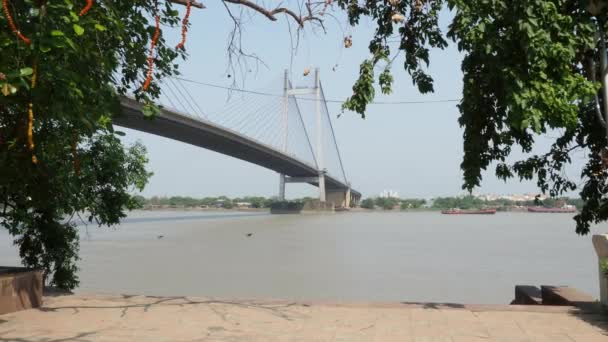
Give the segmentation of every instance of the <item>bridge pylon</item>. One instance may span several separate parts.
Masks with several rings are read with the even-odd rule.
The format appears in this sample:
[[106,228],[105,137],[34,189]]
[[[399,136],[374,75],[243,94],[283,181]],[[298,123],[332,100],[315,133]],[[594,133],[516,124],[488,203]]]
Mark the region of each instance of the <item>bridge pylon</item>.
[[315,95],[316,133],[316,144],[315,159],[318,171],[318,177],[309,177],[289,177],[288,180],[284,174],[279,173],[279,192],[278,197],[280,201],[285,200],[285,189],[286,183],[296,183],[298,182],[317,183],[319,190],[319,202],[326,202],[326,190],[325,175],[327,172],[323,165],[323,119],[321,109],[321,104],[322,98],[321,94],[320,73],[320,69],[315,67],[315,80],[314,87],[302,88],[293,88],[289,79],[289,72],[285,69],[284,76],[283,113],[282,118],[283,122],[282,126],[284,133],[283,152],[287,153],[289,113],[289,96],[304,95],[310,94]]

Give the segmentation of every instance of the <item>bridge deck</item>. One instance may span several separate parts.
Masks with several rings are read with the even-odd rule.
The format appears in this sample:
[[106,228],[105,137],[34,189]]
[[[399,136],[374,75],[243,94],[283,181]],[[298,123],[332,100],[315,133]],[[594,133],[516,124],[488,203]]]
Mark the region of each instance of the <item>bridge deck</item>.
[[[211,150],[262,166],[291,177],[314,177],[318,175],[315,167],[292,156],[279,151],[272,147],[242,135],[237,132],[205,120],[194,118],[171,110],[163,109],[155,119],[145,119],[142,110],[142,104],[132,99],[122,98],[123,115],[113,119],[116,125],[168,138]],[[326,175],[326,189],[331,190],[347,189],[348,185],[330,175]],[[356,197],[361,195],[357,191],[350,190]],[[316,186],[319,184],[309,183]]]

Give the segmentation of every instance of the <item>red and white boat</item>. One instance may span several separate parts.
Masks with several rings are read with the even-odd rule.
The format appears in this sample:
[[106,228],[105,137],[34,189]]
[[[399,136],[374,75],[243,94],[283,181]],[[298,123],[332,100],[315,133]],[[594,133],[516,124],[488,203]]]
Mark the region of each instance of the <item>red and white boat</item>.
[[462,209],[447,209],[449,210],[445,210],[441,211],[442,214],[453,215],[493,215],[496,213],[496,209],[472,209],[468,210]]

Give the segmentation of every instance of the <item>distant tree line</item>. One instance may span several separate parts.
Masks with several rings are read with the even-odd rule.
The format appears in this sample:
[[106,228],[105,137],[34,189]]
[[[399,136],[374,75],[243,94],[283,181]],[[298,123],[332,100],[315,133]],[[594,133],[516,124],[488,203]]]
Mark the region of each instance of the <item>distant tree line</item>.
[[362,208],[369,209],[380,208],[386,210],[390,210],[399,208],[403,210],[410,209],[417,209],[422,207],[426,205],[427,201],[424,199],[403,199],[391,197],[377,197],[375,198],[367,198],[363,200],[360,205]]
[[557,207],[565,205],[572,205],[579,209],[583,207],[584,203],[581,198],[569,198],[565,197],[559,198],[547,198],[543,200],[538,200],[516,201],[505,199],[486,200],[472,196],[464,196],[460,197],[439,197],[434,199],[431,207],[437,209],[447,209],[452,208],[469,209],[487,207],[492,207],[500,209],[506,209],[510,207],[518,206],[529,207],[534,206],[553,207]]
[[[207,207],[219,207],[229,209],[241,206],[246,206],[250,208],[270,208],[273,203],[279,202],[277,198],[273,197],[269,198],[260,196],[250,196],[231,198],[224,196],[196,198],[187,196],[178,196],[164,197],[154,196],[150,198],[146,198],[142,196],[134,196],[140,207],[175,207],[184,208]],[[303,202],[313,199],[308,197],[298,199],[284,202]]]
[[453,208],[468,209],[491,207],[506,210],[511,207],[518,206],[528,207],[532,206],[557,207],[564,205],[572,205],[579,209],[583,208],[584,202],[579,198],[549,198],[542,200],[515,201],[507,199],[486,200],[472,196],[460,196],[458,197],[439,197],[435,198],[428,203],[425,199],[404,199],[389,197],[385,197],[367,198],[361,201],[360,207],[367,209],[382,209],[386,210],[401,209],[401,210],[425,208],[441,210]]

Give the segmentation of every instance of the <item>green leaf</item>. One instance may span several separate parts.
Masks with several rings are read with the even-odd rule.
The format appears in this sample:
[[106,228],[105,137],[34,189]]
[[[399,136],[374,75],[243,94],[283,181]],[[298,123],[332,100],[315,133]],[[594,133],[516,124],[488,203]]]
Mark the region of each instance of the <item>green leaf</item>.
[[65,42],[75,51],[79,50],[78,49],[76,44],[69,38],[65,37]]
[[64,33],[62,31],[58,30],[52,30],[51,32],[51,36],[55,36],[56,37],[60,36],[64,36]]
[[82,36],[84,34],[85,30],[83,27],[77,24],[74,24],[73,26],[74,32],[77,34],[75,35]]
[[104,26],[100,24],[95,24],[95,28],[99,31],[103,31],[102,32],[107,30],[108,29]]
[[145,118],[151,118],[149,119],[156,117],[160,112],[160,108],[152,103],[146,103],[142,108],[142,114],[143,112]]
[[73,22],[77,22],[81,19],[80,18],[74,11],[70,11],[70,16]]
[[20,76],[22,77],[29,76],[33,74],[33,69],[29,67],[24,68],[20,69]]

